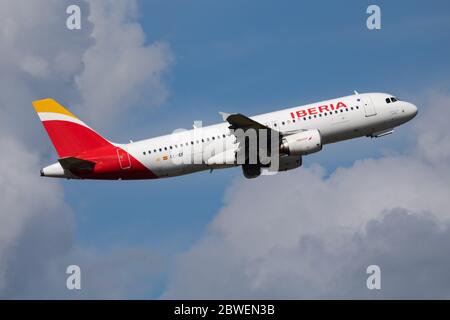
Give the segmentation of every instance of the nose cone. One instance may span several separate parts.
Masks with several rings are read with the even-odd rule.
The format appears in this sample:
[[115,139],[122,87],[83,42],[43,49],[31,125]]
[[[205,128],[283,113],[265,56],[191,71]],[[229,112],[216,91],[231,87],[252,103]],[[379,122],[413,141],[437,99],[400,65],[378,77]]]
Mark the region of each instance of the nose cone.
[[417,111],[417,106],[411,103],[410,102],[408,109],[409,107],[409,111],[411,115],[411,119],[413,118],[417,115],[418,109]]
[[405,108],[405,112],[408,118],[410,119],[414,118],[417,114],[418,113],[418,109],[415,105],[411,103],[407,103]]

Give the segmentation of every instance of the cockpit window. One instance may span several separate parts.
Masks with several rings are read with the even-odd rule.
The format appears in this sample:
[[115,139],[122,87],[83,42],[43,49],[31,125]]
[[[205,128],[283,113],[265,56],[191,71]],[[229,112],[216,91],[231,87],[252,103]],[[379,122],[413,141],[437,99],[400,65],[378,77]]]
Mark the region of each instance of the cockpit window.
[[386,103],[389,103],[399,101],[394,97],[390,97],[385,99]]

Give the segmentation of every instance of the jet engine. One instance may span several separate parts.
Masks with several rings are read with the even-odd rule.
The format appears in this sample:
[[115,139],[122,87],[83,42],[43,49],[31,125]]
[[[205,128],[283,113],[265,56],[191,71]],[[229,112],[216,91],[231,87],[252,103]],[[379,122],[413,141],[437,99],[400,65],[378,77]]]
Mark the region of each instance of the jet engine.
[[243,173],[245,177],[245,178],[250,179],[258,177],[261,173],[261,166],[257,164],[243,164],[242,167]]
[[295,156],[281,155],[279,158],[278,167],[277,165],[276,167],[274,163],[263,167],[266,167],[268,171],[273,172],[287,171],[290,170],[300,167],[302,164],[302,157],[297,155]]
[[294,169],[300,167],[302,164],[302,157],[300,156],[280,156],[279,161],[279,167],[277,171],[286,171]]
[[297,133],[283,137],[280,146],[280,152],[289,155],[305,155],[320,151],[322,148],[322,141],[320,131],[315,129],[313,130],[308,130]]

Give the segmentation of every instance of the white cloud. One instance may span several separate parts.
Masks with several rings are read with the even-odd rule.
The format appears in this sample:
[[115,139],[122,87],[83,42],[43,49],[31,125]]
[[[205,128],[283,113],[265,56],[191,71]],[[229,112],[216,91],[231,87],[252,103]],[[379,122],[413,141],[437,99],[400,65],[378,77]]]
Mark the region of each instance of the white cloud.
[[[204,239],[179,258],[178,265],[163,297],[190,298],[274,298],[361,297],[449,297],[450,285],[446,280],[446,270],[438,266],[449,266],[450,262],[445,253],[449,241],[450,201],[450,164],[446,150],[450,148],[449,129],[445,120],[450,116],[450,98],[446,96],[434,96],[427,107],[419,111],[419,116],[414,120],[417,145],[412,153],[388,155],[378,159],[357,160],[350,168],[339,168],[327,176],[322,167],[315,165],[270,177],[264,176],[255,180],[238,179],[228,189],[224,206],[211,224]],[[368,291],[365,286],[365,268],[370,264],[380,264],[385,281],[382,292]]]
[[74,223],[71,210],[64,202],[64,195],[61,186],[55,181],[42,181],[36,169],[40,166],[37,157],[28,151],[21,142],[3,132],[0,141],[1,148],[9,153],[0,159],[0,188],[1,192],[0,213],[0,297],[12,297],[21,292],[26,292],[28,288],[45,268],[47,262],[70,250],[72,243]]
[[[0,298],[13,298],[74,297],[65,288],[65,269],[67,264],[80,263],[88,270],[95,270],[86,275],[92,285],[85,288],[77,297],[122,297],[126,295],[134,295],[144,290],[139,284],[143,280],[147,281],[158,268],[158,255],[143,249],[112,248],[106,253],[76,246],[74,242],[74,225],[72,209],[65,203],[63,187],[57,181],[39,178],[39,170],[49,157],[55,161],[55,154],[31,105],[31,101],[50,96],[69,106],[74,102],[80,102],[78,111],[84,111],[93,120],[108,124],[128,110],[144,90],[157,103],[163,100],[167,92],[161,81],[162,74],[169,64],[171,55],[167,45],[161,43],[147,44],[142,30],[129,11],[136,7],[136,1],[76,1],[82,8],[82,31],[71,31],[66,28],[66,7],[75,1],[48,0],[32,1],[0,1],[0,86],[2,90],[0,97],[0,149],[4,151],[0,161]],[[94,272],[99,277],[91,277]]]
[[167,88],[163,83],[162,76],[173,60],[170,49],[166,43],[158,42],[151,44],[146,44],[146,38],[141,26],[137,23],[129,20],[136,14],[136,1],[121,2],[113,1],[98,1],[92,0],[90,4],[90,14],[89,19],[94,25],[92,36],[94,43],[83,55],[83,63],[85,67],[82,73],[76,77],[76,83],[82,96],[83,106],[83,112],[91,119],[104,124],[133,110],[129,109],[134,106],[137,101],[144,101],[145,107],[149,107],[160,104],[168,96]]
[[433,109],[421,116],[422,120],[416,124],[416,134],[418,135],[417,144],[416,156],[432,163],[437,166],[442,165],[448,165],[450,162],[450,131],[448,123],[448,119],[450,115],[450,105],[448,96],[438,92],[432,92],[428,94],[429,98],[426,105]]
[[[35,229],[42,226],[37,223],[31,229],[27,229],[28,233],[23,233],[18,246],[11,250],[8,261],[1,263],[9,270],[3,275],[4,285],[0,290],[0,298],[17,299],[103,299],[144,298],[158,289],[155,285],[161,272],[163,272],[163,262],[160,256],[147,248],[132,247],[134,248],[122,247],[102,250],[74,247],[65,248],[61,246],[59,251],[53,242],[61,241],[61,237],[56,237],[54,231],[46,229],[41,232]],[[81,290],[67,290],[66,285],[67,276],[66,267],[73,264],[79,265],[81,272]],[[33,247],[40,250],[33,251]]]

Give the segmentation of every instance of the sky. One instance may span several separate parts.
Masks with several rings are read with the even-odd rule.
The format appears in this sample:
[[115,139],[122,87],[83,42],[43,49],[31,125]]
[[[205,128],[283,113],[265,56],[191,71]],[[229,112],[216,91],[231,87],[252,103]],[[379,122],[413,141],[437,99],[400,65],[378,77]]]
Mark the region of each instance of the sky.
[[[448,247],[450,243],[450,130],[446,122],[450,114],[450,4],[446,1],[347,1],[345,6],[334,1],[162,1],[54,0],[24,1],[0,0],[0,146],[7,151],[0,160],[0,298],[18,299],[136,298],[140,299],[209,298],[450,298]],[[305,157],[301,169],[245,181],[240,168],[198,173],[175,178],[143,181],[70,181],[39,178],[40,168],[56,161],[57,156],[30,104],[35,99],[53,97],[107,138],[120,143],[169,133],[178,128],[192,128],[193,121],[200,120],[206,125],[222,121],[218,111],[251,115],[351,94],[356,90],[360,92],[387,92],[417,105],[420,113],[413,121],[398,128],[394,134],[378,139],[361,138],[325,146],[321,152]],[[71,291],[66,289],[66,266],[77,263],[82,271],[82,289]],[[66,8],[72,3],[81,6],[82,30],[66,29]],[[382,290],[366,289],[366,267],[372,264],[381,266]],[[381,7],[381,30],[368,30],[366,8],[372,3]]]

